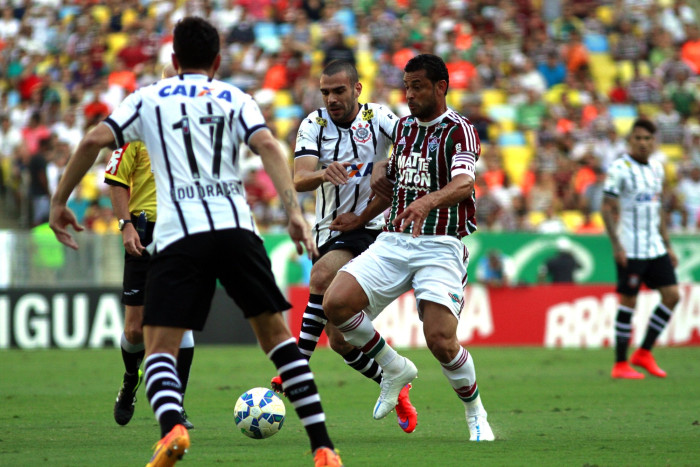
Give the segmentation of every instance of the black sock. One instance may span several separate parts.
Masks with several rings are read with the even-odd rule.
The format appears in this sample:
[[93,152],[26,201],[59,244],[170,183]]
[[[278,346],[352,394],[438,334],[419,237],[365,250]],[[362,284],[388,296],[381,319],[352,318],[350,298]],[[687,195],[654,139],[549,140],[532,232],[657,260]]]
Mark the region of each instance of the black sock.
[[131,375],[136,375],[145,355],[145,349],[134,353],[127,352],[124,348],[121,348],[121,352],[123,361],[124,362],[125,372]]
[[343,356],[345,363],[368,378],[373,380],[378,383],[381,383],[382,371],[381,369],[374,359],[368,357],[358,349],[355,348]]
[[661,302],[655,309],[650,317],[646,335],[640,348],[642,348],[650,351],[654,345],[658,337],[665,328],[669,321],[672,315],[672,310],[670,310],[664,305]]
[[194,347],[188,347],[186,348],[180,348],[178,353],[177,364],[177,369],[180,380],[181,388],[181,392],[183,396],[183,404],[184,402],[184,398],[187,386],[194,353]]
[[176,361],[174,356],[165,353],[151,354],[145,361],[145,382],[147,397],[161,428],[161,437],[165,436],[173,427],[181,422],[181,403],[182,399],[180,383],[175,365]]
[[627,360],[627,355],[631,333],[631,322],[633,310],[627,307],[619,306],[615,324],[615,346],[616,362],[622,362]]
[[327,319],[322,309],[323,295],[317,294],[310,294],[308,303],[303,315],[300,334],[298,342],[299,349],[308,361],[310,359],[316,347],[327,322]]
[[[313,375],[306,360],[292,338],[276,346],[268,355],[269,359],[274,363],[283,382],[283,388],[288,399],[292,404],[309,437],[312,452],[321,447],[327,447],[333,449],[333,445],[328,434],[325,422],[325,417]],[[295,380],[293,384],[287,386],[286,381]],[[295,405],[295,402],[304,401],[302,405]]]

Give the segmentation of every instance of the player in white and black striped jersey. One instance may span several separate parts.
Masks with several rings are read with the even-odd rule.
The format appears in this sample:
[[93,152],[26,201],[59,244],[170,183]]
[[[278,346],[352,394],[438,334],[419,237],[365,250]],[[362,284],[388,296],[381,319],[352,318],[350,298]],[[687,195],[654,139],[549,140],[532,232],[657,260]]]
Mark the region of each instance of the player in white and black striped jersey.
[[[361,228],[341,233],[330,229],[331,222],[342,214],[363,212],[368,204],[371,192],[370,179],[375,163],[387,160],[392,144],[392,137],[398,117],[387,107],[373,103],[358,103],[362,88],[356,68],[350,62],[338,60],[327,65],[321,73],[320,90],[326,107],[314,111],[301,122],[295,145],[294,176],[295,187],[299,191],[316,191],[316,223],[313,228],[314,239],[321,255],[314,261],[310,276],[310,298],[303,315],[298,344],[303,354],[310,359],[325,327],[331,346],[351,367],[377,383],[381,384],[382,372],[378,364],[359,350],[345,341],[342,335],[328,320],[322,307],[325,292],[339,269],[349,261],[367,249],[374,241],[384,225],[383,215],[379,214]],[[414,432],[417,422],[417,413],[409,398],[409,384],[401,392],[396,410],[398,424],[407,433]],[[272,379],[272,387],[279,391],[278,376]]]
[[60,242],[74,248],[78,246],[66,229],[67,225],[82,230],[66,204],[69,194],[92,164],[101,148],[109,145],[120,146],[129,141],[143,140],[148,148],[156,181],[158,219],[154,234],[155,252],[151,262],[146,288],[144,323],[145,375],[148,399],[160,425],[162,437],[148,466],[172,465],[184,455],[190,443],[187,431],[180,423],[181,396],[179,380],[175,365],[180,340],[186,329],[200,330],[204,327],[217,279],[239,306],[250,323],[262,348],[275,365],[286,385],[287,393],[307,433],[318,465],[342,465],[326,429],[324,414],[311,370],[296,344],[281,312],[291,307],[275,283],[271,265],[256,229],[245,195],[240,174],[239,145],[244,142],[260,155],[265,169],[272,180],[289,217],[288,231],[300,255],[304,245],[311,254],[317,253],[309,228],[298,205],[285,154],[267,127],[258,106],[251,97],[232,85],[213,79],[221,61],[218,31],[202,18],[186,17],[175,26],[173,63],[178,75],[137,91],[131,95],[101,124],[92,129],[82,141],[64,173],[53,199],[50,224]]
[[638,119],[633,124],[629,139],[629,152],[614,161],[608,171],[604,188],[604,197],[602,213],[607,232],[611,240],[618,279],[619,306],[615,324],[615,337],[616,361],[611,374],[612,378],[641,379],[645,375],[633,369],[626,360],[632,331],[631,321],[640,287],[644,283],[648,288],[658,289],[662,300],[652,313],[643,342],[630,358],[630,363],[645,369],[654,376],[665,377],[667,373],[657,365],[651,351],[658,337],[670,320],[674,309],[679,300],[679,292],[674,268],[677,264],[677,258],[671,246],[661,203],[665,176],[663,165],[658,161],[649,158],[654,146],[656,127],[650,120]]

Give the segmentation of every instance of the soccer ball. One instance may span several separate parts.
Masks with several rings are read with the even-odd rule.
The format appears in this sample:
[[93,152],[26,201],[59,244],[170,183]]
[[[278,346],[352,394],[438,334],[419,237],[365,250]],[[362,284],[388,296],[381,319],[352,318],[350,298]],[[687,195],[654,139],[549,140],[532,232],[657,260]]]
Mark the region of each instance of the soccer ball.
[[236,425],[244,435],[256,439],[262,439],[270,437],[277,433],[282,427],[285,417],[286,409],[283,401],[270,389],[260,387],[256,387],[244,392],[238,399],[234,407],[235,421]]

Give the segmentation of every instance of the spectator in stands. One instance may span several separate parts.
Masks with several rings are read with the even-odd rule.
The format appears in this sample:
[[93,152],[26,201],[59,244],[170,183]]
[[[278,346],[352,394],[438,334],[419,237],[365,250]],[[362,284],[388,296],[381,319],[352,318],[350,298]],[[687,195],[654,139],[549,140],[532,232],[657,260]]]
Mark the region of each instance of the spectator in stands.
[[558,84],[564,83],[566,78],[567,72],[566,66],[560,58],[558,52],[550,52],[547,57],[547,61],[538,65],[538,70],[544,78],[547,84],[547,88],[549,89]]
[[691,68],[694,74],[700,74],[700,28],[694,24],[688,24],[686,28],[687,39],[681,48],[681,57]]
[[43,123],[41,115],[39,112],[34,112],[31,116],[27,125],[21,130],[21,134],[29,152],[33,155],[39,151],[40,141],[49,137],[51,133],[50,129]]
[[516,111],[515,121],[521,131],[536,130],[540,128],[543,120],[547,113],[547,106],[538,93],[532,89],[526,89],[527,101],[517,106]]
[[324,57],[323,62],[323,66],[325,66],[333,60],[345,60],[355,65],[356,61],[354,51],[346,44],[342,29],[335,29],[329,33],[327,38],[322,45],[323,53]]
[[633,64],[633,76],[627,86],[628,95],[631,102],[639,104],[656,103],[660,101],[660,90],[658,85],[653,78],[642,75],[639,62],[635,61]]
[[47,172],[47,165],[52,156],[52,138],[48,136],[41,139],[40,140],[36,151],[31,155],[27,169],[29,180],[29,195],[31,202],[31,226],[33,227],[48,221],[51,193],[49,188]]
[[646,59],[647,51],[646,42],[641,39],[634,30],[633,25],[627,18],[623,17],[617,24],[617,39],[611,50],[613,59],[617,61],[622,61],[626,60],[635,61]]
[[489,287],[503,287],[510,286],[512,282],[514,271],[512,260],[504,254],[499,249],[490,249],[485,256],[481,257],[477,265],[476,274],[477,281]]
[[694,165],[690,167],[687,175],[683,175],[677,186],[677,192],[684,207],[691,225],[695,228],[700,220],[700,166]]
[[556,242],[558,251],[554,256],[550,258],[539,268],[538,275],[539,282],[548,282],[560,284],[563,283],[575,283],[574,275],[577,270],[581,269],[581,265],[572,254],[572,243],[567,237],[559,237]]
[[658,140],[660,144],[681,144],[683,140],[683,131],[682,118],[680,114],[675,108],[673,102],[667,98],[662,101],[659,112],[655,115],[654,119],[659,133]]
[[681,69],[676,71],[673,81],[665,85],[663,90],[664,96],[672,101],[676,110],[677,110],[685,120],[696,112],[698,107],[698,98],[699,92],[697,87],[694,82],[690,80],[690,74],[686,71]]

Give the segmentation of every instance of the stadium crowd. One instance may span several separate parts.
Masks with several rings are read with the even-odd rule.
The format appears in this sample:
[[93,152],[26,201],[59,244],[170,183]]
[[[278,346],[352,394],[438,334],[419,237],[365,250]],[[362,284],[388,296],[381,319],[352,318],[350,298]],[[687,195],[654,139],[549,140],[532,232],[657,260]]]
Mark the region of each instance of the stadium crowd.
[[[482,138],[481,162],[477,166],[477,219],[481,230],[595,233],[604,231],[600,215],[603,182],[608,165],[626,150],[625,137],[635,117],[647,116],[658,125],[656,157],[667,167],[668,189],[664,205],[672,232],[691,232],[700,229],[700,13],[693,2],[685,0],[230,0],[209,1],[125,0],[116,1],[8,0],[0,2],[0,210],[27,229],[48,219],[48,200],[73,149],[88,128],[102,120],[130,91],[158,80],[162,66],[170,60],[173,24],[185,15],[199,15],[215,23],[222,35],[222,65],[218,76],[254,95],[278,138],[287,146],[291,161],[299,118],[322,105],[317,79],[322,65],[340,57],[355,62],[364,85],[361,100],[384,103],[401,116],[408,112],[403,99],[402,67],[415,53],[437,53],[447,62],[450,75],[448,104],[471,119]],[[69,203],[84,224],[95,232],[117,232],[104,178],[106,152]],[[257,158],[246,157],[246,188],[261,230],[279,229],[285,218],[272,185]],[[313,193],[301,194],[307,213],[313,216]]]

